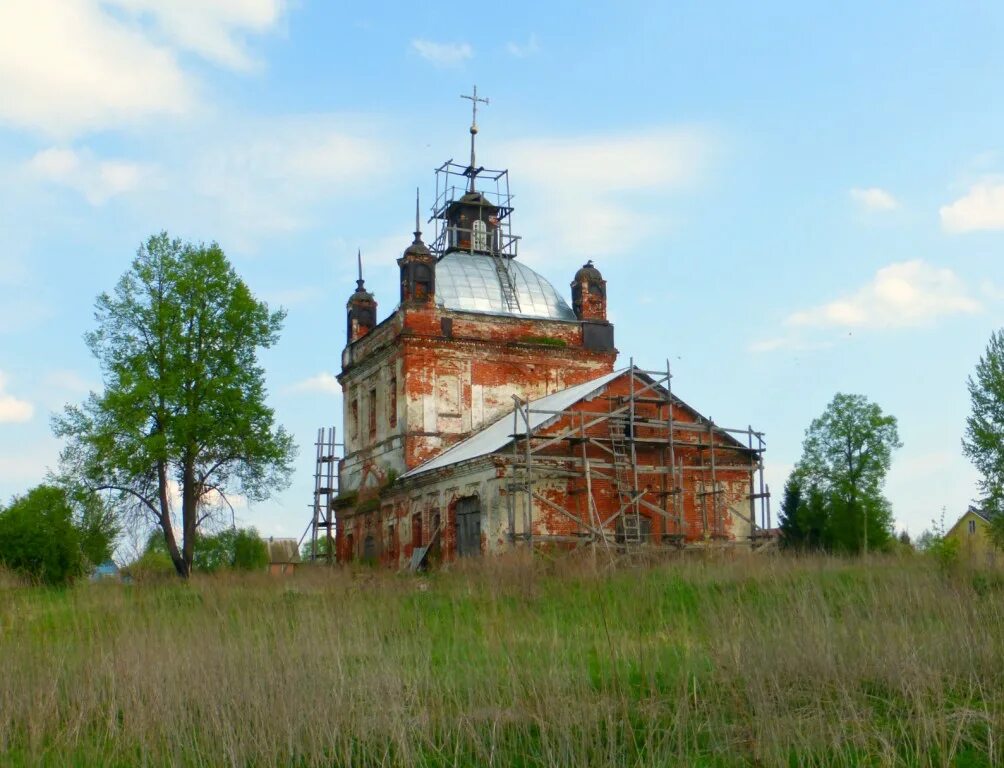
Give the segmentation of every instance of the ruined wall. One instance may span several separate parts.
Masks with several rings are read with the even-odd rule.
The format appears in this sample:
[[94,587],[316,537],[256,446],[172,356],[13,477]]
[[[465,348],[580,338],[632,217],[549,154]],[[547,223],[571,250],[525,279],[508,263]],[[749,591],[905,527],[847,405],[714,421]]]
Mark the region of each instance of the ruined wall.
[[[649,422],[668,419],[669,407],[650,391],[637,402],[635,427],[638,488],[651,506],[640,509],[648,544],[681,544],[713,540],[734,541],[749,538],[751,457],[740,444],[720,432],[709,432],[697,413],[682,404],[673,407],[673,420],[681,423],[674,433],[674,458],[683,469],[679,486],[674,486],[673,475],[663,470],[670,465],[665,428]],[[420,475],[395,488],[386,489],[377,505],[347,511],[339,520],[339,559],[363,558],[365,537],[374,536],[370,558],[401,568],[410,560],[414,545],[428,546],[437,522],[443,524],[431,557],[448,561],[457,557],[456,506],[460,499],[477,496],[481,507],[480,552],[498,552],[510,547],[510,501],[515,536],[525,535],[526,494],[516,491],[510,500],[507,489],[510,454],[505,451],[460,466]],[[563,440],[534,456],[540,476],[534,484],[534,491],[549,502],[531,501],[532,536],[559,546],[571,545],[587,536],[587,529],[576,520],[594,525],[587,486],[591,489],[596,518],[607,523],[608,536],[616,539],[617,525],[612,519],[622,503],[612,476],[610,452],[592,443]],[[588,438],[608,439],[610,424],[608,419],[588,424],[620,405],[631,390],[627,375],[618,378],[593,398],[574,405],[575,414],[558,419],[538,434],[557,436],[582,423]],[[583,472],[569,477],[566,470],[581,466],[568,460],[582,457],[583,448],[592,468],[588,485]],[[710,447],[715,446],[717,494],[711,496]],[[566,471],[563,476],[547,477],[546,466]]]
[[342,354],[343,370],[339,377],[343,390],[345,458],[339,465],[340,487],[343,492],[373,492],[395,475],[412,469],[512,409],[514,394],[532,400],[612,371],[616,350],[584,350],[581,323],[453,311],[430,305],[405,305]]

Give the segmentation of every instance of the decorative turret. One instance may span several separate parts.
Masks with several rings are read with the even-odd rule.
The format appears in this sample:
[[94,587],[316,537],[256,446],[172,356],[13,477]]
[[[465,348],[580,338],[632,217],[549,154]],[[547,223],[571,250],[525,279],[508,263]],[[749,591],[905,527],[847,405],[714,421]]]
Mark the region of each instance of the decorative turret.
[[432,302],[435,294],[435,273],[436,259],[423,241],[420,227],[418,190],[416,190],[416,227],[413,241],[404,252],[397,262],[400,268],[401,288],[401,303],[414,302]]
[[350,344],[360,339],[376,326],[376,317],[377,303],[372,294],[365,289],[362,273],[361,251],[357,254],[358,264],[358,272],[357,287],[347,303],[347,329],[348,343]]
[[578,320],[597,321],[606,321],[606,282],[599,271],[590,259],[577,271],[571,284],[573,310]]

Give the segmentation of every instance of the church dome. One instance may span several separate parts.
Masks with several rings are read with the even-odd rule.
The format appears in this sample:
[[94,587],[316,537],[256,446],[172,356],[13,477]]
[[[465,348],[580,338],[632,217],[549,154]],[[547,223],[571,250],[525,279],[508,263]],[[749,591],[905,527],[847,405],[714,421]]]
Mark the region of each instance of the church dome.
[[574,282],[581,282],[582,280],[591,281],[598,281],[603,279],[601,274],[598,269],[594,266],[593,262],[589,260],[577,271],[574,277]]
[[496,259],[489,254],[462,252],[449,252],[436,265],[436,302],[444,308],[493,314],[535,317],[571,321],[576,321],[574,312],[548,281],[529,267],[513,259],[507,260],[519,309],[512,309],[504,296],[501,276],[497,273]]

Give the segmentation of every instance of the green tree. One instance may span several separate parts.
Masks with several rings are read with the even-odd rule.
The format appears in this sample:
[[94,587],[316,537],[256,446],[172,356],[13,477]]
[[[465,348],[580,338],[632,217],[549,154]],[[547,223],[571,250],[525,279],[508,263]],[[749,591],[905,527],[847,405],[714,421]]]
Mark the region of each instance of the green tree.
[[0,510],[0,564],[47,584],[65,584],[84,573],[89,566],[99,564],[109,558],[117,531],[114,521],[107,515],[97,498],[84,498],[82,509],[61,487],[42,485],[30,490],[24,497],[15,497],[8,508]]
[[[68,440],[60,459],[64,475],[91,489],[109,489],[122,512],[146,516],[159,526],[176,571],[185,578],[191,573],[198,531],[218,502],[236,491],[255,501],[288,484],[295,449],[290,436],[275,423],[273,411],[265,404],[264,372],[257,358],[258,351],[276,343],[285,313],[256,300],[215,243],[208,246],[186,244],[162,234],[149,238],[112,293],[99,295],[96,304],[97,329],[86,335],[87,344],[102,366],[105,392],[93,395],[80,407],[69,407],[53,422],[56,434]],[[175,520],[172,500],[174,488],[180,498],[180,533]]]
[[826,521],[822,544],[827,548],[850,552],[886,547],[892,536],[892,509],[882,493],[884,481],[890,467],[893,450],[901,446],[895,417],[883,414],[878,405],[870,402],[863,396],[837,393],[822,415],[810,424],[803,443],[803,453],[796,470],[804,486],[817,488],[825,499],[823,514]]
[[[964,453],[973,463],[981,474],[980,485],[985,510],[993,518],[1000,518],[1004,508],[1004,328],[992,334],[985,353],[980,359],[976,367],[975,375],[968,378],[968,388],[971,400],[971,413],[967,420],[965,435],[962,443]],[[1004,541],[1002,526],[992,526],[996,537]]]
[[789,548],[802,548],[804,544],[804,536],[799,513],[802,502],[802,486],[797,474],[792,473],[785,483],[779,516],[779,524],[782,546]]
[[[320,535],[317,541],[317,561],[325,561],[328,556],[328,539],[326,535]],[[300,557],[303,562],[311,562],[311,551],[312,543],[310,539],[306,538],[300,546]]]
[[262,571],[268,567],[270,559],[267,545],[254,528],[237,530],[234,540],[234,549],[232,567],[238,570],[253,571]]

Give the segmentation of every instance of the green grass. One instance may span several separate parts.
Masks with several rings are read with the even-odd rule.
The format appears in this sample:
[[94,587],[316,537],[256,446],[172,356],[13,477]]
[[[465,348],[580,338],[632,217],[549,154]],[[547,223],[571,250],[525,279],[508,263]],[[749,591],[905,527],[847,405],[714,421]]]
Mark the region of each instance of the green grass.
[[159,766],[552,766],[987,766],[1000,764],[1004,715],[1004,583],[998,574],[944,574],[921,557],[868,562],[760,557],[689,559],[629,567],[514,556],[420,576],[402,576],[369,569],[305,571],[291,579],[221,575],[184,584],[83,585],[64,591],[22,588],[0,580],[0,765]]

